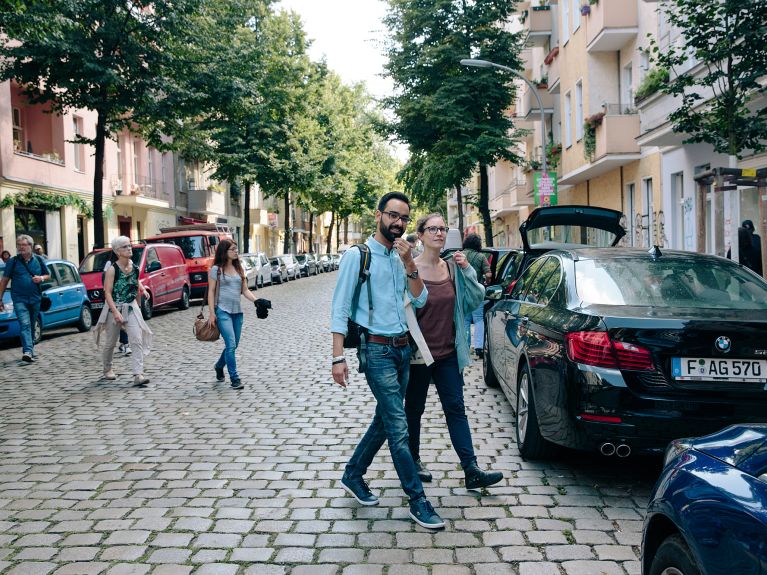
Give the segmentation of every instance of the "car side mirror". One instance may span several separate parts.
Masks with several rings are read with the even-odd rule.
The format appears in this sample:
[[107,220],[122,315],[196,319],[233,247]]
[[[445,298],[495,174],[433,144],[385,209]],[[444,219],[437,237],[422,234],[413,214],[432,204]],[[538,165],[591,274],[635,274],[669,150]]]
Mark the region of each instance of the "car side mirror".
[[485,291],[485,299],[493,301],[497,301],[501,299],[503,294],[503,290],[502,286],[498,285],[493,285],[487,287]]
[[159,270],[163,267],[162,266],[161,262],[157,261],[152,261],[147,267],[147,273],[151,273]]

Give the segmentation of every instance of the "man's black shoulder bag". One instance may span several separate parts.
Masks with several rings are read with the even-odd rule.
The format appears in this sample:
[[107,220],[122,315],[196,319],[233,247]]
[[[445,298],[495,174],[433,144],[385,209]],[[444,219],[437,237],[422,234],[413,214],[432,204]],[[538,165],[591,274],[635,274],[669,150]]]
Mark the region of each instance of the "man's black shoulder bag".
[[371,285],[368,281],[371,258],[370,250],[366,244],[358,244],[352,247],[358,248],[360,252],[360,265],[358,278],[352,300],[350,312],[350,316],[347,323],[347,332],[343,344],[344,348],[358,348],[362,342],[366,329],[353,321],[354,315],[358,306],[362,284],[366,284],[368,292],[369,324],[372,322],[372,314],[373,310]]

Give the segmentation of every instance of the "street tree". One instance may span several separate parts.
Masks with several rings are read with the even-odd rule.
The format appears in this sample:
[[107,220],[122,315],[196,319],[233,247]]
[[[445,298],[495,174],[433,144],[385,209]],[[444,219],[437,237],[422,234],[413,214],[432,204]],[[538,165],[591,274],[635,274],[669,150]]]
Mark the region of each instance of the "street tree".
[[[390,8],[385,21],[389,32],[386,71],[395,83],[395,94],[384,101],[395,117],[387,126],[395,138],[407,144],[412,158],[403,174],[403,181],[416,200],[432,203],[450,187],[456,188],[460,202],[461,187],[477,169],[486,176],[488,167],[503,159],[515,163],[520,161],[514,150],[520,137],[507,113],[514,100],[514,85],[509,76],[494,71],[469,69],[459,65],[460,59],[470,57],[487,59],[521,71],[519,56],[521,36],[505,29],[504,24],[514,12],[516,2],[507,0],[425,0],[417,3],[407,0],[388,0]],[[492,226],[488,204],[487,177],[482,177],[478,203],[485,229],[487,245],[492,245]],[[463,228],[462,210],[459,202],[459,228]]]
[[0,12],[0,80],[15,80],[21,87],[25,98],[34,104],[49,104],[52,112],[63,113],[72,109],[89,109],[97,113],[96,129],[94,137],[80,136],[78,142],[95,146],[93,191],[94,241],[96,246],[104,246],[103,197],[103,171],[105,139],[124,128],[141,131],[150,143],[159,147],[165,142],[160,134],[171,132],[175,124],[175,110],[162,105],[162,101],[176,86],[173,81],[183,63],[176,56],[176,48],[192,40],[190,18],[197,10],[202,0],[28,0],[12,9]]
[[660,92],[680,97],[680,104],[669,115],[674,131],[686,134],[685,143],[708,143],[719,153],[728,154],[733,168],[746,151],[757,153],[767,150],[767,105],[755,106],[756,99],[767,94],[767,83],[763,80],[767,69],[767,0],[664,0],[659,8],[671,26],[682,32],[677,42],[666,44],[653,40],[652,45],[654,60],[659,67],[670,72],[668,81],[660,85]]

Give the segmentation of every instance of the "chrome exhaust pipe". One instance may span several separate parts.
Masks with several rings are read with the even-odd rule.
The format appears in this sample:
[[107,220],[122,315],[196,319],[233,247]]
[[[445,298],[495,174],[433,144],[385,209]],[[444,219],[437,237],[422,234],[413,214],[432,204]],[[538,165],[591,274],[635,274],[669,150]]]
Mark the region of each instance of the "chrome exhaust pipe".
[[612,456],[616,451],[614,444],[608,442],[604,442],[600,447],[600,453],[605,456]]
[[625,444],[621,444],[616,448],[615,452],[617,456],[621,458],[625,458],[629,456],[631,453],[631,448],[629,445]]

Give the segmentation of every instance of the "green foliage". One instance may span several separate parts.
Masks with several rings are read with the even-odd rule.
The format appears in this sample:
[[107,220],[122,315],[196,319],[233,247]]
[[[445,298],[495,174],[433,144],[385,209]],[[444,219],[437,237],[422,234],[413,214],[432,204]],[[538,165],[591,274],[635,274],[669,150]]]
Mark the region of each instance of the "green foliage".
[[[506,0],[478,0],[470,3],[451,0],[426,0],[418,3],[407,0],[389,0],[390,9],[385,20],[389,32],[386,69],[396,85],[396,94],[383,101],[396,117],[386,126],[393,136],[408,145],[411,157],[401,176],[407,190],[417,202],[434,203],[449,188],[453,188],[468,180],[479,165],[490,166],[502,159],[517,163],[518,159],[512,150],[518,138],[514,126],[505,113],[514,101],[513,77],[497,70],[467,68],[458,64],[461,58],[473,57],[493,61],[518,70],[522,68],[518,56],[522,40],[519,34],[506,31],[498,22],[506,22],[515,10],[515,2]],[[490,221],[484,224],[490,230]]]
[[92,205],[79,196],[73,193],[63,194],[57,194],[46,192],[32,188],[25,192],[14,194],[8,194],[0,203],[0,208],[8,208],[17,205],[32,208],[36,208],[51,211],[55,211],[65,206],[70,206],[76,208],[79,213],[90,219],[93,217],[93,210]]
[[658,92],[664,86],[669,82],[669,73],[667,69],[661,68],[654,68],[649,71],[640,84],[635,93],[635,102],[639,102]]
[[584,126],[583,142],[584,148],[584,156],[586,160],[591,161],[593,160],[596,147],[596,125],[585,121]]
[[[709,143],[717,152],[740,157],[747,151],[758,153],[767,149],[767,106],[753,106],[755,100],[767,92],[767,85],[762,81],[767,65],[767,46],[765,30],[767,19],[767,0],[725,0],[713,2],[706,0],[664,0],[660,7],[671,26],[678,28],[682,31],[681,41],[668,46],[652,40],[652,49],[656,65],[670,71],[670,80],[659,88],[663,93],[680,97],[680,105],[669,115],[674,131],[687,134],[686,143]],[[713,98],[706,100],[705,93],[713,93]]]

